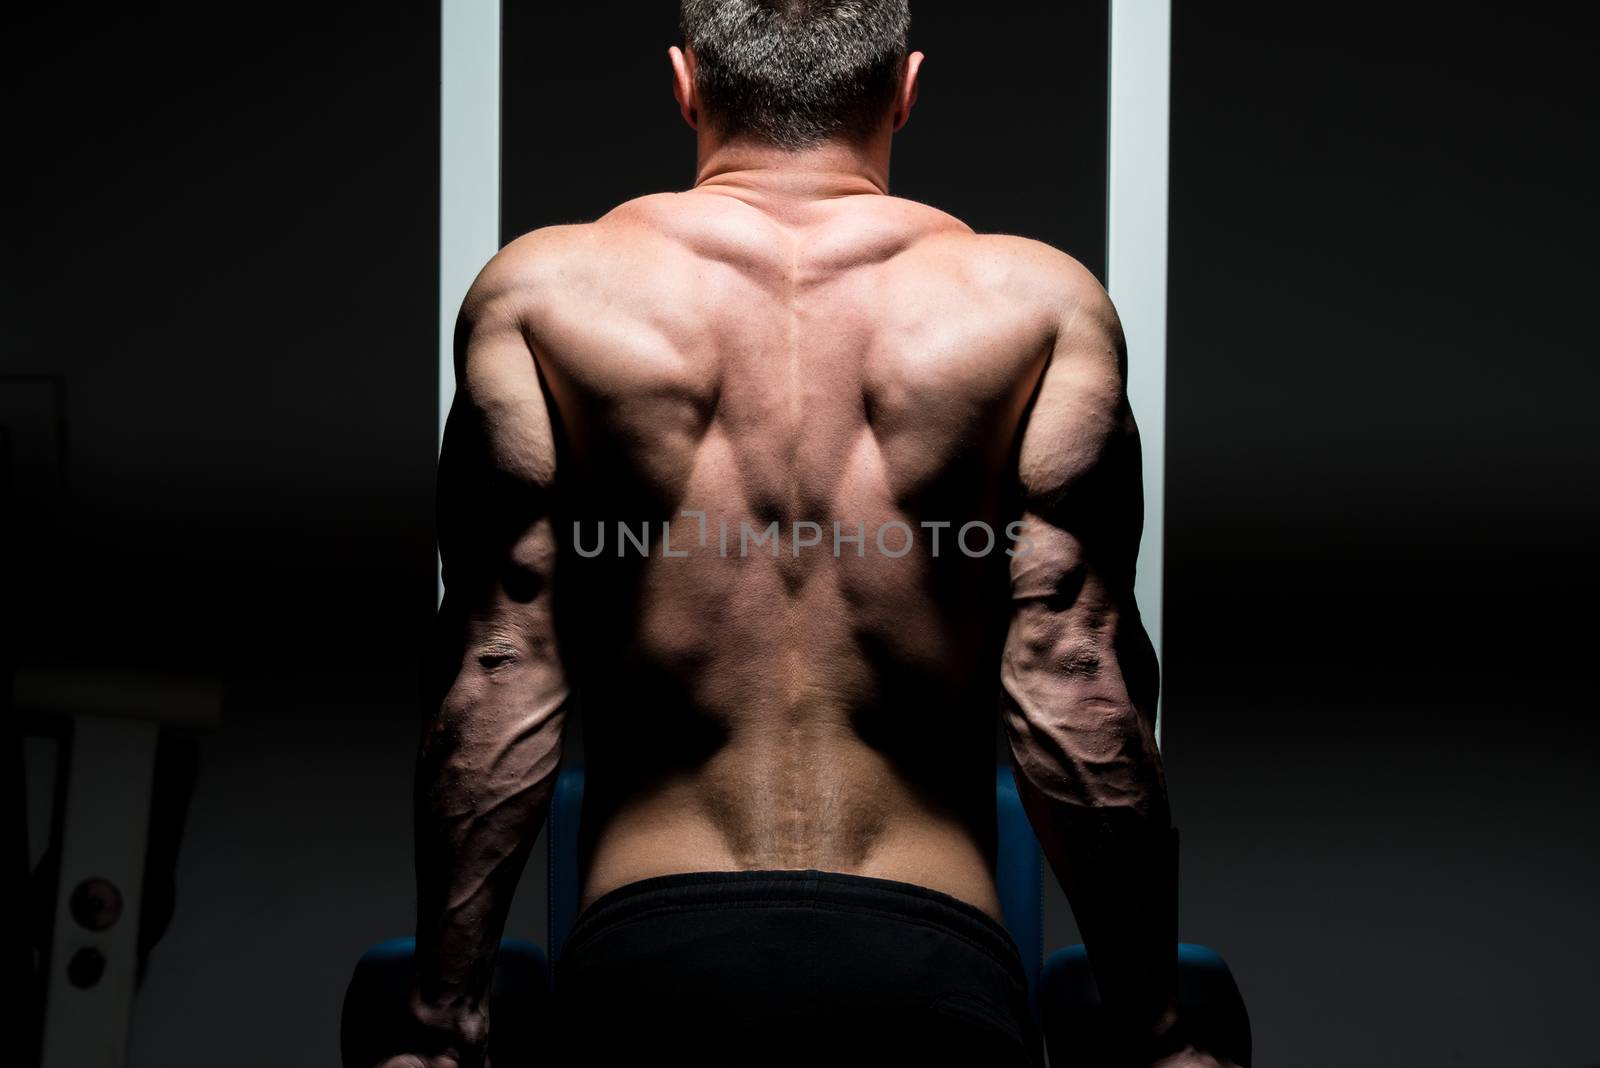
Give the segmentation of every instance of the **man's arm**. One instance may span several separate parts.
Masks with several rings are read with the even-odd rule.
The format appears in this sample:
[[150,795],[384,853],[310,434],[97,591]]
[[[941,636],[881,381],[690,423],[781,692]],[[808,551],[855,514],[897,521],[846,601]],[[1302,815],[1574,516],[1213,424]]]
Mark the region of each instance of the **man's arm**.
[[1161,760],[1153,735],[1159,668],[1134,599],[1134,578],[1143,517],[1140,445],[1125,390],[1126,356],[1122,332],[1109,299],[1088,274],[1076,266],[1054,345],[1023,429],[1017,466],[1028,546],[1011,560],[1012,613],[1002,666],[1005,720],[1021,798],[1046,856],[1069,897],[1107,1010],[1134,1064],[1215,1064],[1186,1056],[1176,1014],[1176,850]]
[[482,1058],[488,1029],[487,996],[496,953],[514,890],[548,807],[558,768],[568,692],[557,649],[550,604],[556,545],[550,512],[557,463],[552,422],[520,308],[521,278],[510,250],[486,266],[466,298],[456,330],[457,391],[446,424],[438,477],[438,526],[445,592],[437,622],[438,676],[420,746],[416,779],[417,973],[411,1012],[421,1028],[417,1061],[430,1068],[476,1065]]

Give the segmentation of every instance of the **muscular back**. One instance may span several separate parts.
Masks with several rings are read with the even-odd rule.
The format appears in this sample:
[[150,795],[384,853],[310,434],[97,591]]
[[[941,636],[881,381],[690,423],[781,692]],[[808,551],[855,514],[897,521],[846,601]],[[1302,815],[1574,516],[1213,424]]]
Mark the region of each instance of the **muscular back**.
[[[998,912],[992,881],[994,720],[1015,577],[1029,572],[1023,428],[1061,335],[1083,312],[1104,317],[1099,287],[1068,257],[1023,239],[979,235],[930,207],[877,194],[789,200],[730,184],[705,183],[691,191],[631,201],[594,224],[534,232],[508,247],[478,280],[465,317],[476,333],[500,336],[475,366],[470,339],[461,369],[466,393],[476,392],[511,549],[498,600],[549,608],[512,625],[486,608],[473,642],[488,685],[519,662],[545,657],[548,700],[574,692],[582,709],[589,784],[584,817],[585,902],[628,881],[674,871],[812,867],[921,882]],[[1046,401],[1086,405],[1085,454],[1116,420],[1116,391]],[[517,358],[532,363],[537,390],[496,385]],[[1097,367],[1116,378],[1115,339],[1101,329]],[[1052,442],[1064,455],[1031,461],[1072,467],[1073,441]]]

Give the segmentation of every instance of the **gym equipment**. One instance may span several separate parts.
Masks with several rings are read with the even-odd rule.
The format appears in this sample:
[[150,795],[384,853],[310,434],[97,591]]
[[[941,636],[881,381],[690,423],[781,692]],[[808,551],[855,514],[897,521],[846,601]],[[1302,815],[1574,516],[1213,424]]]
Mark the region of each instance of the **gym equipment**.
[[220,712],[220,686],[209,680],[189,677],[115,673],[78,664],[65,669],[17,672],[11,700],[32,733],[62,722],[55,819],[48,852],[55,864],[51,937],[45,950],[42,1068],[114,1068],[123,1064],[134,996],[144,955],[171,915],[171,869],[178,828],[168,825],[176,803],[178,822],[187,797],[168,797],[182,770],[168,766],[165,782],[158,781],[164,728],[198,729],[216,726]]
[[[1038,996],[1047,1009],[1040,1018],[1052,1064],[1088,1068],[1117,1064],[1097,989],[1084,947],[1078,944],[1058,951],[1044,965]],[[1178,993],[1184,1021],[1197,1044],[1213,1053],[1225,1055],[1244,1068],[1251,1064],[1252,1041],[1247,1011],[1231,973],[1220,955],[1205,946],[1178,943]]]

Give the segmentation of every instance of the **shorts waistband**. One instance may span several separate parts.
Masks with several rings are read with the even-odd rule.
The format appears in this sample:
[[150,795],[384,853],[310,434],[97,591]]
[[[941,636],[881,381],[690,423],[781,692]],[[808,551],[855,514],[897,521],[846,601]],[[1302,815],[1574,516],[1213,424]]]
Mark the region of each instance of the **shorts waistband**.
[[1026,987],[1026,978],[1017,944],[1004,925],[975,905],[933,888],[896,880],[814,869],[771,870],[700,871],[653,876],[617,887],[600,896],[579,914],[568,939],[569,946],[590,933],[654,910],[682,906],[760,903],[800,905],[811,902],[872,911],[941,926],[979,945]]

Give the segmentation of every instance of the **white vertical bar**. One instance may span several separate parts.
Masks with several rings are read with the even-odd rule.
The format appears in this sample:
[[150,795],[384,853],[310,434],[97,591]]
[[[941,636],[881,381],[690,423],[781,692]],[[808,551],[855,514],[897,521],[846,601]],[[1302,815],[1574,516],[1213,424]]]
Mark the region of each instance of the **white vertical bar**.
[[[77,714],[71,740],[61,838],[60,868],[56,899],[41,1062],[44,1068],[120,1068],[124,1063],[135,988],[141,899],[158,725],[148,720]],[[75,889],[88,879],[103,879],[116,888],[121,900],[120,916],[104,931],[81,926],[70,908]],[[82,953],[99,962],[81,983],[70,979],[72,961]]]
[[441,436],[455,387],[452,348],[454,324],[464,295],[478,272],[500,247],[500,170],[501,0],[441,0],[439,275],[439,366],[438,431]]
[[[1129,394],[1143,442],[1145,526],[1138,562],[1137,601],[1159,658],[1162,652],[1168,184],[1171,27],[1171,0],[1110,0],[1109,36],[1107,282],[1127,335],[1129,355]],[[1156,737],[1161,738],[1160,706],[1158,702]]]

